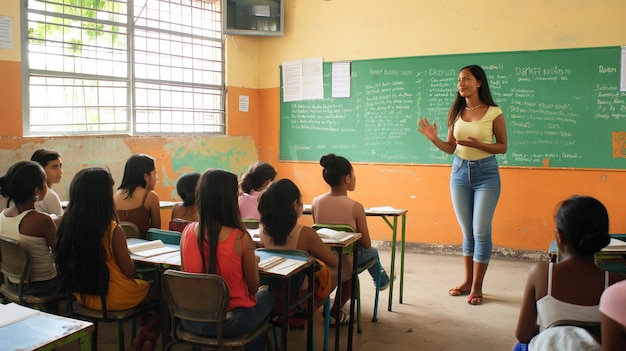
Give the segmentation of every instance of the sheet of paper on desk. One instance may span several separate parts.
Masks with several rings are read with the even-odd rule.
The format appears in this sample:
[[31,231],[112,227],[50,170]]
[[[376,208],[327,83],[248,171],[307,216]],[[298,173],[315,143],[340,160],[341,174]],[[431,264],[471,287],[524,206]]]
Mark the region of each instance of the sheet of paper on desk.
[[0,328],[23,320],[31,317],[39,313],[39,311],[13,303],[11,303],[4,305],[0,304]]
[[398,209],[396,209],[391,206],[383,206],[379,207],[373,207],[366,209],[373,212],[384,213],[393,213],[398,211]]
[[166,247],[161,240],[154,240],[137,244],[129,245],[128,248],[131,253],[143,257],[149,257],[171,252],[177,251],[177,249],[170,247]]
[[259,237],[260,229],[258,228],[253,228],[255,229],[249,228],[247,230],[250,235],[254,238],[255,237]]
[[325,239],[331,240],[337,242],[342,242],[351,238],[354,236],[354,233],[341,231],[337,231],[329,228],[321,228],[317,230],[318,235],[324,240]]
[[258,266],[259,270],[268,273],[283,275],[287,275],[298,268],[306,264],[308,262],[305,260],[298,260],[284,257],[280,256],[273,256],[259,262]]

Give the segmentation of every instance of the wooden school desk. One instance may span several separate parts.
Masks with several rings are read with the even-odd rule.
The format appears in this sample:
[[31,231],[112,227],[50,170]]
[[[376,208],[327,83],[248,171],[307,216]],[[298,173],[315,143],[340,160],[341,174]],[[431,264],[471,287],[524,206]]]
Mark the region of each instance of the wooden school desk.
[[[175,251],[147,257],[144,257],[131,253],[131,259],[135,262],[154,265],[159,271],[157,284],[158,283],[160,287],[160,274],[167,269],[174,269],[179,270],[181,266],[180,245],[164,244],[167,248],[175,248]],[[281,278],[285,279],[287,284],[291,284],[291,279],[294,279],[303,270],[308,267],[312,278],[315,260],[311,258],[307,263],[299,269],[288,274],[280,276]],[[169,315],[167,306],[161,306],[164,321],[163,326],[162,339],[162,345],[167,345],[169,336]],[[312,343],[313,312],[311,308],[308,324],[307,336],[308,342],[308,350],[311,351]],[[281,350],[287,350],[287,338],[288,324],[281,328],[282,334],[282,345]],[[143,239],[132,238],[127,240],[127,245],[139,244],[148,241]],[[259,273],[261,277],[279,277],[273,274],[260,271]],[[310,305],[312,305],[313,295],[311,290],[311,300]],[[283,317],[284,323],[288,323],[288,319]],[[288,258],[294,258],[289,255],[284,256]],[[279,254],[271,252],[275,256]],[[288,313],[288,309],[284,310]]]
[[[286,274],[274,274],[262,271],[258,271],[261,278],[278,279],[281,281],[283,296],[285,303],[283,307],[280,350],[287,350],[287,336],[289,328],[289,311],[299,305],[304,301],[308,301],[307,326],[307,351],[313,351],[313,308],[311,308],[314,304],[314,283],[315,259],[311,256],[303,257],[305,256],[291,255],[286,252],[284,253],[279,250],[260,250],[256,249],[255,254],[259,256],[262,261],[273,256],[283,257],[307,262],[305,264]],[[309,281],[307,293],[303,296],[295,301],[290,302],[292,282],[301,280],[294,280],[302,275],[302,273],[305,273]]]
[[31,309],[27,307],[18,305],[14,303],[6,305],[0,305],[0,313],[2,319],[7,318],[9,314],[14,317],[23,313],[22,318],[10,324],[0,326],[0,350],[40,350],[51,351],[56,349],[63,345],[78,341],[79,342],[81,351],[90,351],[92,348],[91,339],[91,335],[94,329],[93,323],[65,317],[55,315]]
[[[386,206],[384,207],[379,207],[365,208],[366,216],[373,217],[381,217],[392,231],[391,252],[391,264],[389,278],[390,278],[388,308],[388,311],[392,311],[393,296],[395,268],[396,249],[397,243],[398,221],[398,217],[401,217],[401,237],[400,241],[401,245],[400,254],[400,276],[399,299],[399,303],[403,304],[404,273],[405,257],[406,219],[407,209],[396,209],[392,207]],[[311,210],[312,206],[304,204],[303,214],[312,215]],[[393,217],[391,220],[387,217]]]

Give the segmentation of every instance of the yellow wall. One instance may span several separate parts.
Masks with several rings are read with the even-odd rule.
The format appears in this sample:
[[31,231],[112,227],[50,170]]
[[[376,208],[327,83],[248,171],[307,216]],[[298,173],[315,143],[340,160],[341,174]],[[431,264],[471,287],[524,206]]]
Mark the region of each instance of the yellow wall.
[[[234,161],[231,171],[239,172],[247,162],[257,157],[275,165],[281,177],[292,178],[301,188],[305,203],[328,189],[321,178],[321,168],[317,163],[279,162],[279,66],[281,61],[320,56],[326,61],[444,54],[626,45],[626,22],[622,19],[626,6],[624,0],[567,0],[535,1],[489,0],[469,2],[458,0],[427,1],[423,0],[286,0],[284,37],[258,37],[226,36],[227,75],[227,137],[206,137],[222,151],[233,143],[248,156]],[[553,211],[558,202],[575,193],[595,196],[605,203],[609,210],[612,232],[626,232],[626,219],[620,204],[625,192],[626,171],[502,168],[503,191],[494,222],[494,242],[499,252],[544,251],[553,235]],[[407,241],[427,245],[457,245],[461,242],[459,229],[450,203],[448,185],[449,167],[378,164],[354,164],[358,180],[357,190],[351,196],[368,206],[391,205],[408,209]],[[0,161],[26,158],[33,147],[31,138],[22,138],[19,30],[19,0],[3,0],[0,15],[14,17],[14,49],[0,51],[0,137]],[[119,162],[132,152],[147,152],[157,155],[167,174],[167,183],[157,190],[164,199],[172,194],[171,182],[180,172],[171,146],[193,145],[194,152],[202,153],[202,137],[158,138],[104,137],[98,141],[69,138],[42,139],[35,142],[59,148],[80,144],[96,149],[101,143],[133,146],[89,160],[81,152],[71,153],[76,164]],[[371,218],[369,222],[374,239],[390,240],[390,232],[379,218]],[[250,112],[238,112],[239,95],[250,96]],[[207,164],[216,157],[203,156]],[[310,223],[310,218],[303,218],[303,223]],[[3,161],[0,172],[8,165]]]

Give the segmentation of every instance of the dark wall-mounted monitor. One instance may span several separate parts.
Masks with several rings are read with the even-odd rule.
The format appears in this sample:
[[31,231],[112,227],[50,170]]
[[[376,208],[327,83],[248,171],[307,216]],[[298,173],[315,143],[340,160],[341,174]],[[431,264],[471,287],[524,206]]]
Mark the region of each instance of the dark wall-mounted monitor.
[[223,0],[223,30],[224,34],[241,35],[272,36],[282,36],[284,23],[284,0]]

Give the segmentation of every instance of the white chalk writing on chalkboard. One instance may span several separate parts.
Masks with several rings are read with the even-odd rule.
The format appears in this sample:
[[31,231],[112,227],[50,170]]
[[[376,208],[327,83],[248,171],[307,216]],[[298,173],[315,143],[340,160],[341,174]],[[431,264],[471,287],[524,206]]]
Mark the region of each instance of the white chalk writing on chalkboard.
[[[417,118],[426,117],[438,123],[440,138],[445,138],[447,131],[447,113],[456,93],[458,69],[468,64],[477,64],[485,69],[495,102],[503,109],[507,126],[509,149],[508,154],[497,156],[502,165],[545,167],[626,168],[626,151],[621,140],[626,138],[626,92],[621,92],[619,85],[619,47],[570,49],[523,52],[468,54],[362,60],[352,61],[352,94],[350,98],[336,100],[327,95],[323,100],[281,104],[281,160],[318,160],[321,153],[337,150],[354,162],[390,162],[428,164],[445,164],[450,162],[451,156],[432,148],[429,142],[415,130]],[[325,64],[325,85],[331,76]]]

